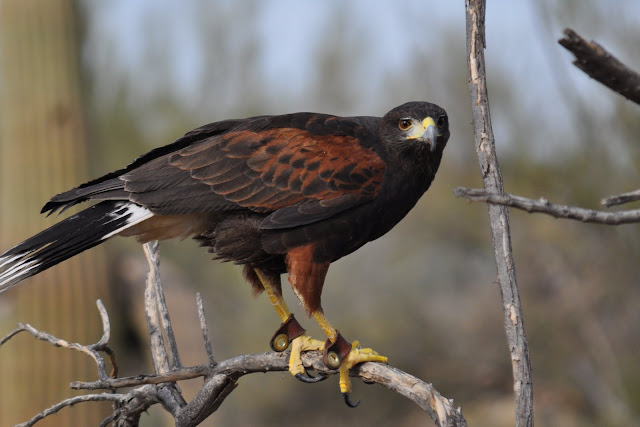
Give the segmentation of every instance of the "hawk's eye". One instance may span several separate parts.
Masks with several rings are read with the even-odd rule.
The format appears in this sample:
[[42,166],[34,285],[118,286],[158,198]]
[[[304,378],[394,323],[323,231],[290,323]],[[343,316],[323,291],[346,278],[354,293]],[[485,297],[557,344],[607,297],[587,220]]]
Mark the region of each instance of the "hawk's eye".
[[442,129],[447,123],[447,117],[444,115],[442,115],[438,117],[437,124],[438,128]]
[[405,118],[401,119],[400,119],[398,123],[398,127],[403,131],[405,131],[412,127],[413,124],[411,119]]

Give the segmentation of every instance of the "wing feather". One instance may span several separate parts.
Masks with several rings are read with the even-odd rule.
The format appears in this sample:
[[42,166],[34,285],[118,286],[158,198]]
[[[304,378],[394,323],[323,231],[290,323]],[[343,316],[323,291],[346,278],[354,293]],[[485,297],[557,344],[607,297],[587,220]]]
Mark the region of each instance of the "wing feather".
[[375,198],[380,190],[386,164],[372,147],[377,143],[377,126],[370,123],[366,127],[353,119],[307,113],[298,113],[284,116],[261,117],[209,125],[188,134],[172,146],[173,150],[163,149],[142,157],[117,175],[111,174],[59,196],[53,205],[71,204],[88,198],[115,197],[124,196],[160,215],[246,209],[267,215],[261,227],[267,229],[290,228],[323,220],[359,204],[365,203]]

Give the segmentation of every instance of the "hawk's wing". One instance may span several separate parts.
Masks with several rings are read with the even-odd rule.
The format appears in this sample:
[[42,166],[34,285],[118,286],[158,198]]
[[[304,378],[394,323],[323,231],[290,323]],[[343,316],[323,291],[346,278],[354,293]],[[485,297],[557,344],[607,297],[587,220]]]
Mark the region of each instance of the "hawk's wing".
[[[233,123],[228,129],[213,135],[206,133],[188,144],[127,169],[115,177],[111,174],[102,179],[75,190],[78,197],[97,199],[126,199],[148,208],[156,214],[167,215],[190,213],[207,213],[243,209],[268,214],[261,228],[270,229],[290,228],[319,221],[376,197],[381,186],[386,164],[371,147],[376,134],[353,119],[307,113],[298,113],[285,116],[261,117]],[[51,200],[58,203],[72,191]],[[67,197],[66,204],[74,203]]]

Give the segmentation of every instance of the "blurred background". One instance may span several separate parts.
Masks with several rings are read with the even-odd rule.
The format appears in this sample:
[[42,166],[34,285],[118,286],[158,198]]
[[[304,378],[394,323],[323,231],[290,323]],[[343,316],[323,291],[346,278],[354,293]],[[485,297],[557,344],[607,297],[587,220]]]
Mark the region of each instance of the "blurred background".
[[[167,144],[198,125],[229,118],[303,111],[350,115],[380,115],[408,100],[429,100],[449,111],[452,133],[436,182],[419,204],[392,232],[331,266],[323,296],[324,311],[344,335],[389,356],[390,363],[429,382],[461,408],[470,425],[513,425],[512,380],[486,208],[453,197],[455,186],[482,186],[473,143],[466,70],[464,2],[409,1],[195,1],[0,0],[0,248],[7,249],[53,222],[37,214],[50,196],[120,167],[151,148]],[[598,42],[635,70],[640,70],[640,4],[632,0],[609,2],[586,0],[510,2],[490,0],[487,11],[487,66],[492,117],[506,190],[520,195],[598,209],[600,197],[638,188],[640,108],[585,76],[571,64],[571,55],[556,43],[566,26]],[[640,306],[638,226],[595,226],[512,211],[513,245],[532,361],[536,419],[539,425],[588,426],[640,425]],[[117,238],[0,295],[0,336],[8,333],[20,320],[73,342],[96,343],[102,331],[94,300],[101,298],[109,310],[121,376],[151,372],[142,304],[146,265],[141,247],[134,242]],[[265,296],[254,298],[236,266],[208,261],[210,256],[192,241],[162,243],[162,273],[184,364],[206,363],[195,309],[195,292],[202,292],[217,360],[268,349],[268,339],[280,323]],[[363,401],[357,410],[346,408],[338,392],[337,377],[310,387],[284,373],[243,376],[237,388],[205,425],[219,426],[342,425],[428,425],[421,409],[382,387],[355,382],[353,397]],[[95,379],[95,368],[87,357],[20,335],[0,349],[0,426],[22,421],[73,393],[68,388],[69,381]],[[97,425],[109,412],[109,404],[89,403],[62,410],[41,425]],[[143,425],[171,424],[155,406],[142,420]],[[285,297],[304,320],[300,307],[285,281]],[[181,384],[186,394],[192,397],[202,380]],[[322,335],[310,319],[303,323],[314,336]]]

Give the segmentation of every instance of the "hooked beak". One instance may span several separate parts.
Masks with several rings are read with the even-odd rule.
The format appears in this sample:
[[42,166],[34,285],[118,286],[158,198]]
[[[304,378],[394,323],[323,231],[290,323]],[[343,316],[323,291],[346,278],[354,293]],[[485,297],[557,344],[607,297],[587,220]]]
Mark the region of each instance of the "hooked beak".
[[434,121],[431,117],[428,117],[422,121],[423,132],[420,138],[428,144],[431,151],[433,152],[436,147],[436,140],[438,133],[436,125]]

